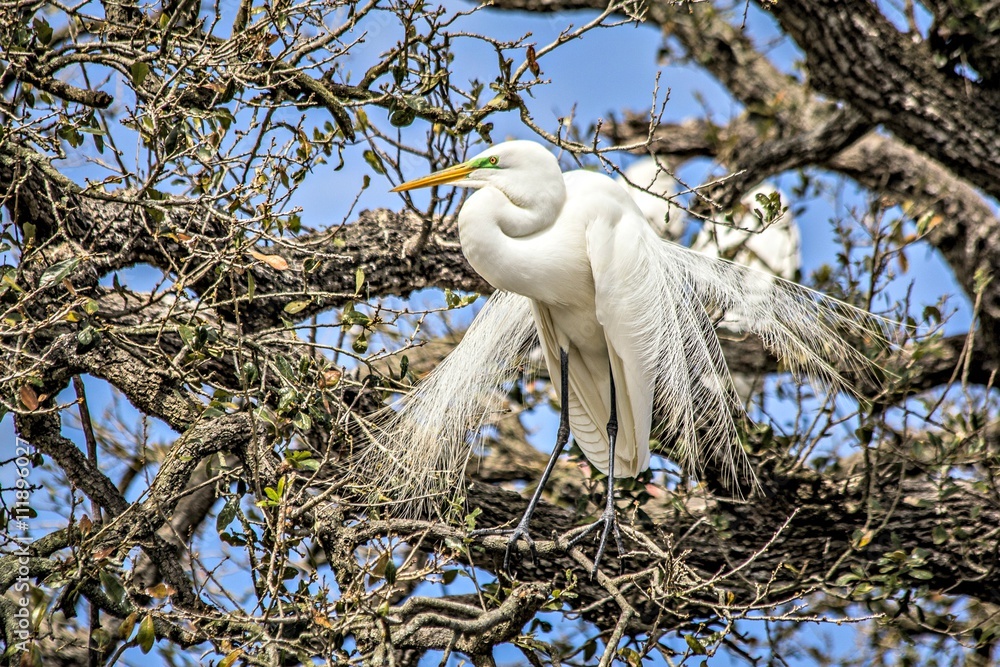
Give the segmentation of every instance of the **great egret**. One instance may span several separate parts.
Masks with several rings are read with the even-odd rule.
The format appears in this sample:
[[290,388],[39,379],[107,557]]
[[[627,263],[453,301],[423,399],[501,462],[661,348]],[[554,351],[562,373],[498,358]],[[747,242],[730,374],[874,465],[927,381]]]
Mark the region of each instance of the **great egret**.
[[680,239],[686,226],[682,210],[679,206],[668,201],[676,192],[674,185],[675,181],[668,171],[667,166],[659,159],[649,156],[641,158],[624,170],[623,174],[616,179],[626,190],[637,205],[643,215],[661,237],[676,241]]
[[553,154],[530,140],[499,143],[465,162],[395,187],[396,192],[444,184],[475,189],[458,215],[461,245],[469,263],[497,290],[457,347],[405,402],[360,460],[360,473],[386,496],[401,502],[417,503],[456,484],[475,442],[470,436],[499,406],[497,387],[515,376],[518,362],[536,331],[561,404],[559,435],[548,465],[519,524],[511,530],[504,563],[508,571],[511,553],[520,538],[532,545],[527,528],[544,485],[571,432],[590,463],[608,476],[605,509],[588,531],[601,527],[601,538],[594,561],[595,572],[610,533],[619,538],[613,491],[614,478],[635,476],[650,466],[650,433],[673,444],[673,456],[697,471],[711,457],[728,482],[753,475],[737,437],[736,420],[746,416],[734,391],[710,313],[734,315],[794,372],[803,372],[834,391],[846,387],[835,366],[865,374],[872,363],[844,338],[882,337],[881,319],[792,283],[723,260],[706,257],[658,237],[624,189],[604,174],[581,170],[562,173]]
[[801,267],[800,240],[798,227],[791,213],[787,211],[766,226],[752,211],[764,209],[757,197],[777,198],[779,207],[788,197],[769,183],[762,183],[742,197],[741,204],[744,212],[735,218],[732,224],[727,223],[719,217],[704,225],[692,244],[692,249],[714,257],[723,257],[733,261],[788,280],[795,280]]

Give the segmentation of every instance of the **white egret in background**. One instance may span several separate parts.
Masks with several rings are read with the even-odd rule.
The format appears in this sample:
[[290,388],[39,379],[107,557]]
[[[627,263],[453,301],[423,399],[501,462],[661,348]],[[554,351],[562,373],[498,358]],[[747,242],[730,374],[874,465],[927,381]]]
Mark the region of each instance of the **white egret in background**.
[[[704,225],[692,244],[692,249],[714,257],[722,257],[787,280],[795,280],[801,267],[800,238],[798,227],[791,212],[787,211],[775,216],[767,224],[753,212],[758,210],[766,221],[768,205],[778,214],[788,200],[787,196],[770,184],[762,183],[744,196],[741,200],[742,214],[735,216],[731,224],[718,216],[712,222]],[[769,200],[769,204],[762,203],[758,197]]]
[[546,482],[571,433],[590,463],[607,476],[606,504],[600,518],[572,541],[600,527],[600,540],[594,561],[595,572],[611,533],[620,544],[613,490],[614,478],[636,476],[650,466],[650,435],[672,444],[672,456],[697,472],[711,459],[727,484],[754,477],[738,438],[736,423],[746,416],[732,386],[711,314],[737,314],[745,329],[754,333],[795,372],[802,372],[834,391],[846,387],[837,367],[864,374],[872,364],[855,346],[863,336],[882,338],[882,321],[873,315],[773,276],[694,252],[658,237],[628,193],[607,175],[581,170],[562,173],[553,154],[534,141],[512,141],[498,144],[467,161],[396,187],[394,192],[444,184],[475,189],[458,214],[461,248],[475,270],[497,289],[454,351],[414,390],[358,463],[360,473],[384,495],[402,503],[419,503],[457,484],[475,443],[475,430],[502,406],[497,387],[516,377],[520,357],[538,334],[552,382],[559,387],[560,427],[551,458],[520,522],[511,530],[493,531],[509,535],[505,568],[519,539],[532,546],[527,527]]
[[686,225],[682,209],[668,200],[676,194],[675,180],[668,171],[668,166],[662,159],[646,156],[636,161],[626,169],[616,179],[628,192],[637,205],[643,215],[660,236],[675,241],[681,239]]
[[[763,183],[741,198],[742,213],[737,213],[730,222],[719,216],[705,223],[692,244],[692,249],[710,256],[723,258],[787,280],[796,280],[801,268],[800,240],[799,229],[791,212],[783,209],[788,197],[771,184]],[[756,391],[759,377],[735,372],[732,376],[737,394],[745,405]],[[742,323],[729,316],[717,324],[735,333],[743,331]]]

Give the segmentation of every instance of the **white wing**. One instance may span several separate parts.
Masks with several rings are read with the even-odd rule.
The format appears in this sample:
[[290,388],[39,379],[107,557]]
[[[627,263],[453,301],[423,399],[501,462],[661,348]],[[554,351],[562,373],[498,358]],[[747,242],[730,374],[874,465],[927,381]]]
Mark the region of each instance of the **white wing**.
[[[568,356],[568,396],[559,398],[566,401],[570,427],[575,441],[591,464],[603,473],[608,474],[610,446],[606,426],[610,416],[610,381],[612,368],[616,378],[619,432],[616,444],[615,477],[633,477],[648,468],[650,456],[649,447],[650,418],[652,399],[651,383],[645,381],[632,365],[626,373],[623,359],[607,345],[603,329],[591,313],[590,318],[595,320],[591,328],[576,313],[570,318],[560,318],[560,312],[537,302],[532,302],[532,309],[553,387],[561,387],[560,348],[566,349]],[[588,337],[579,335],[580,330],[589,328],[593,330],[597,338],[596,344],[580,344],[582,338],[585,342]],[[559,333],[576,333],[575,340]]]
[[[735,227],[725,224],[719,216],[704,224],[691,246],[692,249],[713,257],[725,257],[737,263],[790,280],[795,280],[801,268],[800,241],[799,230],[791,211],[786,211],[781,218],[762,230],[761,220],[750,210],[761,205],[756,198],[758,193],[771,198],[776,192],[782,202],[787,202],[787,196],[766,181],[742,197],[741,203],[746,211],[735,222]],[[758,375],[733,373],[733,382],[742,403],[746,405],[759,389],[761,379]],[[736,330],[742,329],[743,325],[731,314],[719,324],[725,328]]]

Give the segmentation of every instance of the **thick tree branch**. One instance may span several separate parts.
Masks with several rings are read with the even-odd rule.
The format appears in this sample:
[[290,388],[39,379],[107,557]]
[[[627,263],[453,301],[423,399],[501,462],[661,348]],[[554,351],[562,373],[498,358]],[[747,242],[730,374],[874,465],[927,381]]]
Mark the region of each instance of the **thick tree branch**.
[[[299,320],[368,295],[405,295],[430,287],[448,287],[470,291],[491,291],[488,285],[471,269],[459,248],[455,221],[440,221],[415,257],[407,251],[420,235],[424,224],[418,215],[381,210],[363,211],[355,222],[323,233],[301,235],[276,248],[247,247],[262,254],[281,256],[290,267],[279,271],[245,253],[234,258],[255,274],[256,296],[251,307],[242,307],[242,322],[250,331],[280,326],[286,304],[315,294],[334,295],[317,298],[295,315]],[[192,239],[184,244],[157,233],[146,212],[147,202],[124,203],[91,196],[53,170],[45,158],[25,148],[6,146],[7,152],[0,151],[0,192],[8,192],[6,203],[16,223],[30,222],[38,228],[40,238],[47,238],[61,228],[71,243],[65,254],[83,254],[87,261],[72,278],[76,285],[94,284],[99,277],[138,263],[149,263],[171,274],[188,261],[198,265],[207,252],[224,258],[233,232],[204,215],[189,216],[179,213],[165,224]],[[237,286],[235,296],[228,283],[220,284],[210,270],[185,286],[221,302],[247,297],[247,282]],[[366,283],[362,294],[355,294],[355,274],[359,267],[365,271]],[[231,313],[232,305],[219,307],[222,314]],[[176,201],[179,210],[184,211],[183,201]]]
[[931,157],[948,165],[960,177],[995,197],[1000,196],[1000,94],[990,88],[973,85],[957,77],[949,77],[934,67],[932,55],[923,43],[900,33],[870,0],[786,0],[766,5],[785,30],[806,54],[810,85],[825,94],[846,101],[904,141]]
[[[996,499],[985,497],[963,482],[921,478],[902,482],[898,476],[880,480],[872,490],[864,479],[845,481],[823,480],[806,470],[788,477],[764,480],[766,494],[745,504],[712,503],[707,510],[717,518],[708,521],[699,501],[684,510],[668,503],[660,511],[646,506],[655,523],[641,528],[643,534],[652,535],[665,553],[684,554],[683,563],[705,581],[744,562],[748,563],[738,577],[727,579],[725,588],[738,594],[734,606],[751,602],[764,604],[782,599],[785,591],[830,586],[854,566],[865,570],[880,557],[901,547],[908,551],[918,546],[931,552],[926,567],[933,575],[929,580],[913,580],[914,585],[925,583],[933,590],[998,602],[996,587],[1000,582],[1000,562],[994,546],[973,537],[993,532],[1000,515]],[[641,613],[629,631],[639,633],[651,630],[654,623],[675,627],[693,618],[712,615],[713,601],[708,593],[686,595],[676,590],[670,620],[664,622],[659,607],[642,594],[629,595],[629,602]],[[516,523],[524,504],[519,496],[487,484],[474,484],[468,493],[469,504],[482,510],[477,527]],[[558,581],[561,573],[576,564],[552,541],[537,541],[540,559],[532,564],[525,548],[517,572],[520,581]],[[543,503],[536,524],[546,528],[536,538],[565,534],[578,524],[573,512]],[[605,629],[612,628],[620,611],[608,604],[591,609],[585,616]],[[580,579],[577,590],[581,606],[604,599],[607,593],[595,583]],[[627,569],[634,573],[649,565],[647,550],[630,557]],[[506,541],[489,537],[485,543],[493,559],[502,559]],[[864,547],[858,547],[854,537],[871,526],[880,526]],[[967,535],[936,544],[932,534],[939,526],[952,535]],[[780,539],[763,552],[764,541],[780,532]],[[942,511],[941,495],[948,495],[947,512]],[[771,581],[762,599],[759,583]],[[873,515],[866,508],[883,507]]]
[[26,69],[15,75],[20,79],[65,101],[77,103],[96,108],[106,108],[112,104],[114,99],[110,94],[102,90],[88,90],[79,88],[66,83],[54,77],[39,77]]

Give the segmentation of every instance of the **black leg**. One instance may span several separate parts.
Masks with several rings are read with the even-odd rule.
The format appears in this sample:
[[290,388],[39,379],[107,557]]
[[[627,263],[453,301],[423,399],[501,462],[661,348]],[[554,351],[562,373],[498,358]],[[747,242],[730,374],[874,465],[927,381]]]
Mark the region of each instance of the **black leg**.
[[571,540],[570,546],[574,545],[593,531],[602,525],[601,538],[595,557],[591,574],[593,578],[596,574],[601,559],[605,551],[609,534],[613,532],[620,557],[624,552],[614,501],[614,473],[616,442],[618,430],[616,392],[614,378],[612,372],[610,386],[611,410],[607,430],[609,441],[609,458],[606,500],[605,507],[600,518]]
[[560,392],[561,409],[560,414],[560,423],[557,435],[557,440],[547,465],[523,515],[515,529],[484,529],[473,531],[472,536],[495,534],[503,534],[510,535],[504,559],[504,568],[509,574],[511,556],[518,541],[523,538],[531,550],[533,561],[537,558],[534,542],[529,535],[528,529],[530,521],[539,501],[545,486],[555,466],[556,462],[567,444],[570,432],[568,418],[568,353],[560,348],[560,369],[561,373]]

